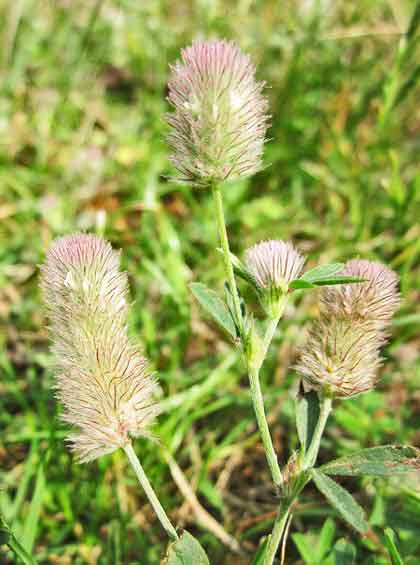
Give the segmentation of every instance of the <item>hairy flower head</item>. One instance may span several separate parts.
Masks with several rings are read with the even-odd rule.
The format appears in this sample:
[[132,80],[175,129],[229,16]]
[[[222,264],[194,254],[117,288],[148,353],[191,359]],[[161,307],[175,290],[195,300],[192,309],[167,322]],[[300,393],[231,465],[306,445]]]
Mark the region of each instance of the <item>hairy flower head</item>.
[[398,279],[394,271],[380,263],[356,259],[347,262],[343,271],[344,275],[365,279],[365,282],[331,287],[325,287],[322,299],[325,310],[334,316],[350,318],[354,320],[371,320],[379,330],[386,327],[399,306],[400,300],[398,290]]
[[148,373],[146,360],[139,354],[127,334],[127,276],[119,270],[119,256],[105,240],[96,236],[84,234],[76,234],[60,238],[53,242],[41,271],[41,287],[45,306],[49,317],[53,351],[56,363],[57,380],[56,384],[57,396],[64,406],[62,419],[76,428],[69,438],[71,447],[76,453],[80,462],[90,461],[124,446],[131,436],[147,435],[148,426],[158,411],[153,398],[157,383]]
[[234,43],[223,41],[195,42],[181,51],[181,61],[176,63],[171,69],[172,73],[168,84],[169,90],[168,99],[175,111],[166,118],[173,131],[167,136],[173,151],[171,160],[180,175],[179,180],[203,186],[207,186],[214,181],[242,178],[251,175],[260,169],[267,125],[267,100],[262,94],[263,84],[255,81],[255,69],[250,60]]
[[339,318],[330,318],[324,314],[319,319],[315,320],[310,328],[308,338],[301,352],[299,363],[296,368],[308,386],[337,398],[348,398],[372,390],[377,380],[377,371],[380,365],[379,348],[384,341],[370,321],[355,321]]
[[274,318],[280,315],[283,310],[289,283],[299,276],[305,260],[290,243],[279,240],[269,240],[260,242],[247,250],[245,254],[245,267],[252,280],[253,280],[263,306],[270,317]]
[[271,240],[258,243],[246,251],[245,258],[245,264],[248,271],[261,289],[269,289],[273,287],[277,288],[284,292],[287,292],[288,284],[293,280],[298,277],[301,271],[305,260],[293,246],[291,243],[286,242],[279,240]]

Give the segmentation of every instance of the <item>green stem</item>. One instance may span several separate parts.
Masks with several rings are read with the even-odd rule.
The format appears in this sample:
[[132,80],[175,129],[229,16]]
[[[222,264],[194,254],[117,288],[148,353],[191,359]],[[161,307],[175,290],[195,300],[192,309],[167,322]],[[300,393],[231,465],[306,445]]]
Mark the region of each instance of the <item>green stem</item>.
[[272,441],[266,417],[263,398],[260,384],[258,368],[248,367],[251,395],[255,413],[269,468],[274,482],[276,486],[281,487],[283,483],[283,479],[275,450]]
[[271,343],[278,325],[280,319],[280,315],[279,317],[273,318],[269,320],[264,337],[264,357],[262,358],[265,358],[268,352]]
[[128,443],[124,448],[124,450],[147,497],[163,527],[167,533],[169,537],[175,540],[178,539],[178,535],[174,527],[171,523],[167,515],[155,493],[143,469],[131,443]]
[[329,397],[322,397],[320,401],[320,412],[313,436],[310,446],[305,455],[303,463],[303,470],[307,470],[313,467],[317,459],[321,438],[325,428],[326,423],[332,408],[332,399]]
[[230,250],[224,214],[222,196],[220,189],[215,183],[212,188],[215,205],[218,228],[220,241],[223,252],[225,271],[229,286],[232,295],[235,313],[241,337],[243,337],[243,323],[241,307],[233,268],[230,256]]
[[264,350],[264,354],[262,358],[264,360],[267,355],[270,346],[280,320],[282,317],[286,306],[287,296],[285,295],[282,300],[282,301],[279,305],[278,311],[276,315],[269,320],[265,333],[263,342]]
[[[248,370],[252,400],[258,425],[265,451],[267,460],[274,483],[280,487],[283,481],[281,472],[273,445],[266,417],[263,398],[259,380],[259,368],[248,365]],[[229,284],[233,299],[235,314],[239,327],[241,338],[243,338],[243,321],[238,292],[232,264],[224,214],[222,196],[220,189],[217,185],[213,185],[212,189],[216,208],[216,213],[220,240],[223,253],[226,276]],[[276,329],[280,316],[270,322],[268,328],[268,332],[264,341],[265,352],[267,350]]]
[[292,503],[290,501],[285,507],[280,510],[276,518],[272,532],[270,536],[266,552],[264,558],[264,565],[272,565],[276,556],[280,542],[282,538],[285,531],[291,510]]
[[264,560],[264,565],[272,565],[278,550],[279,545],[285,532],[292,508],[309,479],[309,474],[305,472],[314,466],[317,458],[321,439],[328,418],[332,407],[332,399],[329,397],[322,397],[320,403],[320,414],[315,429],[311,444],[305,456],[301,473],[297,478],[293,491],[284,507],[280,509],[274,524],[267,548]]

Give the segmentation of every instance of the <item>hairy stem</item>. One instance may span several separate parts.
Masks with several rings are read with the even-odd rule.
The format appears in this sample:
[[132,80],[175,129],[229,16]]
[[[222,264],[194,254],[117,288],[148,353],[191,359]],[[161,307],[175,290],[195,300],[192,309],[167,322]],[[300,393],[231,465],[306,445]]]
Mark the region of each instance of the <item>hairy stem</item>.
[[178,535],[174,527],[170,521],[151,485],[130,442],[123,448],[144,491],[158,518],[169,537],[175,540],[178,539]]
[[291,504],[289,501],[284,507],[280,509],[275,521],[273,529],[269,539],[268,545],[266,551],[264,558],[264,565],[272,565],[276,556],[280,542],[286,529],[288,522],[291,510]]
[[332,399],[329,397],[322,397],[320,400],[320,414],[314,432],[310,446],[305,455],[303,463],[303,470],[307,470],[313,467],[317,458],[321,440],[325,427],[328,418],[332,408]]
[[222,195],[219,187],[215,184],[212,188],[215,205],[218,228],[220,241],[223,252],[224,263],[225,271],[232,297],[234,306],[235,314],[241,337],[243,337],[243,322],[238,291],[237,288],[233,267],[230,255],[230,250],[224,214],[223,207]]
[[258,368],[248,367],[251,394],[255,413],[269,468],[274,482],[276,486],[281,487],[283,483],[283,479],[275,450],[273,445],[269,428],[266,417],[264,403],[260,384]]
[[329,397],[322,397],[320,401],[320,412],[311,443],[309,448],[305,455],[301,472],[296,479],[295,485],[293,491],[288,500],[287,504],[280,508],[279,513],[274,524],[273,530],[268,544],[266,554],[264,560],[264,565],[271,565],[273,562],[277,553],[279,545],[284,535],[290,524],[291,516],[291,509],[296,502],[299,496],[309,479],[309,474],[306,472],[314,466],[318,455],[321,440],[325,427],[328,418],[332,408],[332,399]]
[[[273,445],[265,413],[264,403],[259,378],[259,369],[248,364],[248,370],[252,400],[258,425],[265,451],[267,460],[274,483],[280,487],[283,481],[281,472]],[[230,250],[223,208],[222,196],[220,189],[217,185],[213,185],[213,193],[216,209],[217,220],[220,240],[223,252],[224,262],[226,275],[232,295],[236,317],[242,339],[244,338],[243,331],[243,320],[233,267],[230,255]],[[265,354],[266,353],[278,323],[280,316],[269,324],[264,342]]]

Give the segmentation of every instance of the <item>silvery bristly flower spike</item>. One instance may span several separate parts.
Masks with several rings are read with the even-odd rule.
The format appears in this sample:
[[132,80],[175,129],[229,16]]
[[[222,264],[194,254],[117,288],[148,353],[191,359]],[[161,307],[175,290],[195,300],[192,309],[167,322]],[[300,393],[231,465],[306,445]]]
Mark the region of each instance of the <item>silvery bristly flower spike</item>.
[[264,84],[256,81],[255,68],[248,57],[234,43],[218,40],[194,43],[181,51],[181,60],[174,65],[168,85],[169,91],[168,99],[174,111],[166,117],[172,130],[168,137],[172,150],[171,160],[179,174],[178,180],[204,187],[227,180],[239,179],[251,175],[260,169],[268,118],[267,113],[268,103],[262,92]]

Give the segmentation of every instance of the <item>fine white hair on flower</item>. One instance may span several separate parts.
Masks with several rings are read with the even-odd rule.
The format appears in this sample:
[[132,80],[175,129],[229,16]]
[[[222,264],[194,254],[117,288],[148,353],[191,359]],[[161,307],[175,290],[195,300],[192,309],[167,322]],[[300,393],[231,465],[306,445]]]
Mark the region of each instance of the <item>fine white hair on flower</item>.
[[291,243],[286,242],[279,240],[271,240],[258,243],[246,251],[245,256],[245,266],[256,282],[261,289],[279,288],[286,293],[289,283],[298,277],[303,267],[305,260],[293,246]]
[[342,273],[349,276],[365,279],[365,282],[331,287],[326,287],[323,292],[322,299],[325,310],[335,316],[348,317],[356,320],[361,319],[370,320],[374,322],[379,330],[388,326],[392,317],[399,307],[400,301],[398,290],[398,278],[394,271],[381,263],[365,260],[355,259],[347,262]]
[[56,395],[65,408],[61,419],[75,427],[68,439],[80,463],[90,461],[126,445],[130,438],[148,434],[148,428],[158,411],[157,405],[153,399],[157,386],[156,380],[148,373],[146,360],[140,355],[128,336],[126,322],[128,310],[127,301],[128,280],[126,274],[120,271],[119,254],[101,237],[85,234],[75,234],[57,239],[53,242],[41,271],[41,289],[45,306],[50,322],[50,331],[56,370]]
[[360,321],[356,322],[348,319],[331,318],[323,314],[319,319],[315,320],[310,327],[308,338],[301,352],[299,362],[296,369],[302,376],[305,383],[311,388],[322,391],[337,398],[348,398],[367,392],[373,388],[377,380],[377,372],[381,362],[379,355],[379,348],[385,340],[378,333],[373,323],[369,321]]
[[173,130],[167,137],[173,151],[171,160],[180,175],[178,180],[207,187],[211,182],[236,179],[251,175],[260,169],[268,118],[267,114],[268,104],[262,93],[264,84],[255,81],[255,68],[248,57],[233,42],[219,41],[196,42],[181,51],[181,60],[171,67],[171,75],[168,85],[169,92],[168,99],[174,110],[172,114],[167,115],[167,121]]

